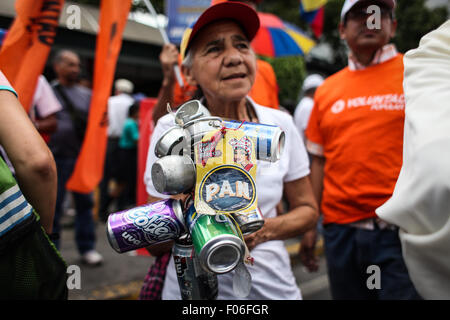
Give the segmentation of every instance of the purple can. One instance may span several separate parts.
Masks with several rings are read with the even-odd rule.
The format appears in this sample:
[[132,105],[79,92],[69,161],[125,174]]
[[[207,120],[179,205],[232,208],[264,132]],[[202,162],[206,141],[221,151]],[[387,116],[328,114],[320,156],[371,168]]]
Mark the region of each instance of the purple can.
[[151,245],[156,243],[179,238],[186,230],[184,223],[181,201],[173,199],[166,199],[119,212],[109,215],[107,223],[107,237],[112,248],[117,252],[122,253]]

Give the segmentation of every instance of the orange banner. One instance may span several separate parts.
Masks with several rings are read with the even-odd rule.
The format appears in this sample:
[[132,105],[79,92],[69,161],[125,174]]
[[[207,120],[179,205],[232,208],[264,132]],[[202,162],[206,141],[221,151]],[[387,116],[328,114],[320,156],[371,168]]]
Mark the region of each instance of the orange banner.
[[132,0],[102,0],[100,8],[99,31],[97,38],[95,59],[94,66],[93,91],[89,113],[87,130],[83,144],[73,173],[66,186],[70,190],[82,193],[87,193],[92,192],[102,179],[107,139],[107,101],[111,94],[117,60],[119,55],[122,43],[122,36],[127,20]]
[[0,68],[10,81],[12,85],[18,93],[20,101],[28,113],[29,111],[39,75],[43,72],[52,44],[53,45],[57,30],[60,13],[65,0],[38,0],[34,1],[24,0],[17,0],[15,5],[16,13],[16,17],[7,35],[0,52]]

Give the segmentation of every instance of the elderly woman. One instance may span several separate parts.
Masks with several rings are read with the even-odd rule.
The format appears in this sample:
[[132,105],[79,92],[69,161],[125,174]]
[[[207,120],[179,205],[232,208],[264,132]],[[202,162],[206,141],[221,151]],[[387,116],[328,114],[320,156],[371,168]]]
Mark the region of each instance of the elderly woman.
[[[256,180],[258,205],[265,219],[264,226],[256,232],[246,236],[245,240],[255,264],[247,266],[252,278],[251,291],[247,299],[301,299],[301,294],[290,266],[289,256],[284,246],[283,240],[300,235],[314,226],[318,217],[318,210],[308,178],[309,165],[306,151],[291,116],[284,112],[257,105],[247,96],[255,79],[256,58],[250,44],[259,27],[259,20],[255,11],[247,5],[235,2],[225,2],[210,7],[200,17],[191,30],[186,33],[180,50],[184,57],[183,64],[183,72],[189,84],[198,86],[203,96],[202,102],[214,116],[242,121],[256,122],[278,126],[286,133],[286,142],[282,159],[275,163],[258,162]],[[170,113],[159,120],[154,130],[148,155],[147,168],[144,179],[152,202],[164,197],[156,191],[152,183],[150,173],[152,164],[156,159],[153,152],[156,142],[163,132],[174,125],[174,117]],[[181,299],[173,259],[170,258],[162,294],[162,299]],[[219,292],[218,299],[236,299],[232,286],[233,272],[219,275]],[[290,211],[285,214],[277,216],[276,207],[284,194],[289,204]]]

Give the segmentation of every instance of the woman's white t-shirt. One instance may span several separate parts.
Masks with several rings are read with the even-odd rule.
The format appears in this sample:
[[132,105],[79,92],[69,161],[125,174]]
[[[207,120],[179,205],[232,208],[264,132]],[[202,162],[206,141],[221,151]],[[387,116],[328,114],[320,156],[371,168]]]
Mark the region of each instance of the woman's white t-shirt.
[[[257,161],[257,171],[256,182],[258,206],[266,219],[276,216],[276,205],[281,201],[283,192],[283,184],[295,180],[305,177],[309,174],[309,162],[305,147],[291,116],[285,112],[258,105],[248,98],[253,105],[260,123],[279,126],[285,133],[286,137],[284,150],[280,160],[275,163]],[[301,299],[301,294],[292,271],[289,256],[282,240],[264,242],[256,246],[250,253],[254,260],[254,265],[246,265],[252,277],[252,286],[250,294],[245,299],[261,300],[259,299],[288,300]],[[155,145],[159,138],[166,130],[175,125],[173,114],[167,114],[159,120],[153,132],[149,149],[144,180],[148,193],[153,196],[167,199],[167,196],[159,193],[154,188],[151,177],[151,166],[157,159],[154,153]],[[170,258],[162,294],[162,299],[167,300],[181,299],[178,283],[173,260]],[[239,299],[233,292],[232,281],[234,272],[218,275],[219,285],[219,300]]]

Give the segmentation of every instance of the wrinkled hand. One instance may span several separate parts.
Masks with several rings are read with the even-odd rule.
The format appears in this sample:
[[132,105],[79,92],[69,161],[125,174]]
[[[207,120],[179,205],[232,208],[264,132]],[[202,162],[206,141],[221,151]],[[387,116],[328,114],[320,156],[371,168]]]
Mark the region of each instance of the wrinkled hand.
[[173,44],[168,43],[170,44],[164,44],[164,45],[160,54],[159,58],[161,63],[162,69],[164,76],[166,79],[170,79],[174,78],[174,65],[178,64],[178,59],[179,53],[177,47]]
[[317,239],[317,232],[316,228],[315,228],[305,233],[302,237],[300,252],[299,251],[301,261],[308,270],[310,272],[314,272],[318,271],[319,266],[318,265],[318,259],[315,254],[316,243]]

